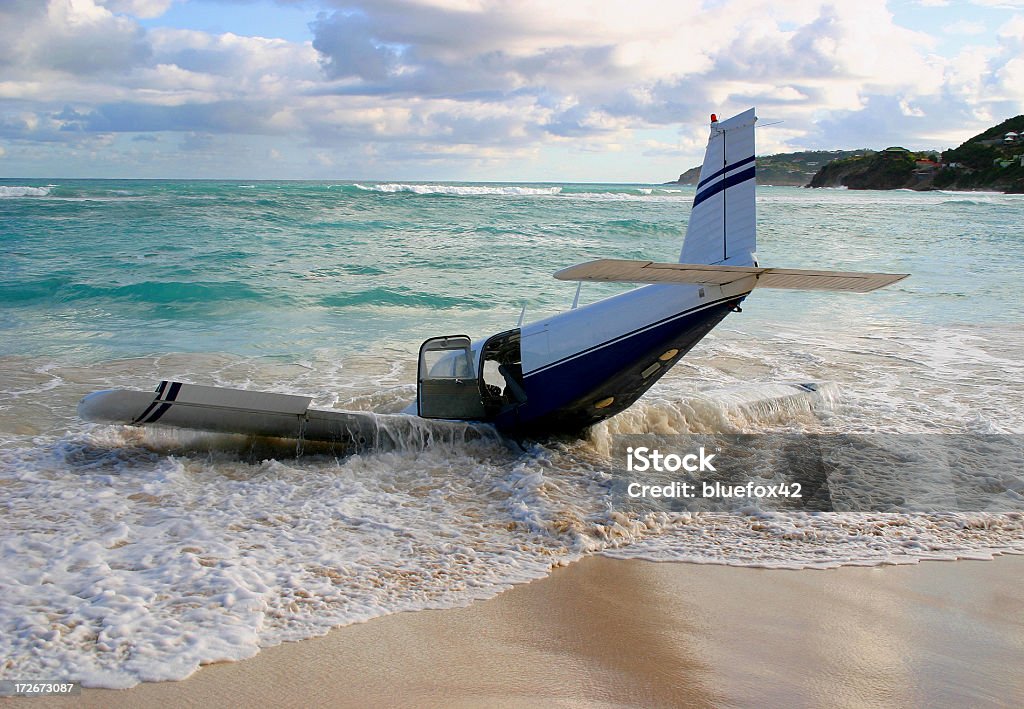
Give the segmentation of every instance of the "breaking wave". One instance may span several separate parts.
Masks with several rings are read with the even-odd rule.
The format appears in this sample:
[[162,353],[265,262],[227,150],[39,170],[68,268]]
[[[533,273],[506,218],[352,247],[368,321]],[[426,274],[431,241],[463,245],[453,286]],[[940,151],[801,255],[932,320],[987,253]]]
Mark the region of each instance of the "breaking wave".
[[[916,514],[905,509],[833,516],[734,500],[717,509],[637,509],[615,495],[611,438],[622,434],[814,430],[845,401],[840,384],[731,383],[700,390],[684,386],[685,376],[663,382],[635,407],[593,428],[586,438],[516,445],[479,426],[379,415],[380,443],[371,450],[336,452],[327,444],[257,441],[241,436],[86,425],[65,418],[81,391],[121,383],[128,370],[142,382],[188,367],[203,383],[315,394],[316,407],[396,411],[415,399],[413,363],[382,365],[379,355],[336,362],[327,351],[300,365],[195,354],[105,364],[85,370],[21,361],[7,363],[14,386],[6,395],[43,389],[56,430],[11,438],[0,451],[0,485],[13,492],[6,501],[3,555],[12,570],[0,598],[0,653],[32,677],[58,671],[92,686],[118,687],[187,676],[201,664],[251,657],[262,647],[323,634],[331,628],[405,610],[460,606],[545,575],[588,554],[751,566],[824,567],[845,564],[913,563],[926,558],[988,558],[997,552],[1024,551],[1024,513]],[[74,499],[74,507],[55,507],[53,501]]]
[[422,195],[440,195],[463,196],[486,195],[515,196],[557,195],[563,191],[561,187],[494,186],[472,185],[416,184],[395,183],[386,183],[369,185],[353,184],[356,189],[367,191],[385,193],[410,193]]
[[41,197],[48,196],[55,185],[51,185],[39,187],[31,186],[4,186],[0,185],[0,198],[31,197]]
[[623,185],[578,185],[556,186],[520,185],[478,185],[391,183],[369,184],[356,183],[337,187],[357,191],[389,194],[402,193],[421,195],[459,196],[555,196],[572,199],[589,200],[628,201],[677,198],[682,195],[689,197],[690,191],[649,186]]

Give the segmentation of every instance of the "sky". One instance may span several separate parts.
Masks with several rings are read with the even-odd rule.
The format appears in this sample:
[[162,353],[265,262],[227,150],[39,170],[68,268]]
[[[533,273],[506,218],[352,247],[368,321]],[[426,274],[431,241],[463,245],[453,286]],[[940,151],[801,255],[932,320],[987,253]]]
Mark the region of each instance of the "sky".
[[1024,0],[796,0],[112,0],[0,0],[0,177],[59,177],[380,180],[662,182],[701,162],[711,112],[725,117],[755,105],[759,118],[758,154],[805,149],[883,148],[894,144],[917,150],[951,148],[997,122],[1024,112]]

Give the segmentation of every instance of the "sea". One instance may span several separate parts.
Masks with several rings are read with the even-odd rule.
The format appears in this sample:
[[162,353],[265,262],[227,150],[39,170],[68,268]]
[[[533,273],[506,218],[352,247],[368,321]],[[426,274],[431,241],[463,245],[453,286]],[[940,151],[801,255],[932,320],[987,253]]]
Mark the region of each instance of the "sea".
[[[202,664],[250,657],[264,647],[324,634],[328,629],[402,611],[465,606],[594,554],[662,561],[805,569],[1024,554],[1024,457],[1014,458],[1024,426],[1024,195],[758,187],[758,254],[761,265],[909,273],[911,277],[871,294],[757,290],[632,408],[576,437],[511,442],[479,426],[423,426],[384,447],[350,451],[231,435],[89,424],[76,418],[76,402],[89,391],[112,388],[152,390],[162,379],[311,396],[315,407],[395,414],[414,401],[417,347],[428,337],[452,333],[481,337],[572,307],[577,285],[552,279],[556,270],[597,257],[677,261],[695,189],[674,185],[4,179],[0,192],[0,679],[75,680],[101,688],[184,678]],[[854,491],[859,504],[825,510],[754,497],[643,507],[622,496],[618,440],[651,433],[663,436],[881,436],[911,450],[926,441],[998,442],[1010,462],[996,470],[946,461],[951,497],[920,495],[906,476],[873,477],[848,469],[833,489]],[[583,284],[581,305],[624,291],[629,285]]]

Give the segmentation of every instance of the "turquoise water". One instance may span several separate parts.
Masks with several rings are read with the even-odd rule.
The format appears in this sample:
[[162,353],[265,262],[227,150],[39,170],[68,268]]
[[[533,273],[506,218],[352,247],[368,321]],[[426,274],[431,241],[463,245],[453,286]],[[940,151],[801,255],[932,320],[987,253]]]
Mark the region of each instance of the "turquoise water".
[[[0,354],[71,356],[87,360],[181,351],[296,357],[325,346],[344,352],[369,351],[381,340],[409,347],[437,331],[466,330],[475,335],[514,324],[524,303],[531,317],[556,312],[571,302],[574,286],[552,280],[553,271],[593,257],[677,259],[693,188],[593,185],[362,185],[357,183],[100,181],[38,184],[39,194],[15,197],[19,186],[0,183],[0,238],[5,256],[0,284]],[[861,193],[762,187],[759,205],[760,250],[763,262],[795,267],[893,270],[913,273],[911,281],[857,302],[817,294],[770,293],[752,303],[754,320],[762,319],[761,304],[775,316],[809,323],[851,301],[878,319],[937,324],[1022,321],[1020,264],[1024,262],[1024,202],[1016,197],[971,194]],[[615,287],[587,286],[583,301],[615,291]]]
[[[530,320],[570,307],[576,287],[550,277],[558,269],[595,257],[677,259],[693,194],[689,187],[632,185],[0,180],[0,564],[0,678],[60,677],[105,687],[184,677],[204,662],[249,657],[263,647],[401,610],[458,606],[542,576],[587,554],[793,568],[912,562],[1024,551],[1024,478],[1012,475],[969,478],[956,493],[984,492],[985,506],[966,513],[898,480],[847,478],[842,489],[888,501],[865,512],[819,514],[759,503],[652,513],[624,506],[610,491],[614,437],[640,433],[1024,434],[1024,197],[993,194],[823,191],[761,187],[758,196],[759,259],[764,265],[906,272],[912,277],[867,295],[757,291],[631,409],[575,439],[511,446],[495,437],[469,441],[428,430],[393,450],[346,454],[240,437],[86,424],[75,417],[75,403],[88,391],[117,387],[149,390],[161,379],[309,395],[317,407],[397,413],[415,399],[415,349],[428,336],[459,333],[480,337],[515,325],[524,304]],[[584,304],[626,287],[584,285]],[[786,382],[816,382],[818,390],[794,396]]]

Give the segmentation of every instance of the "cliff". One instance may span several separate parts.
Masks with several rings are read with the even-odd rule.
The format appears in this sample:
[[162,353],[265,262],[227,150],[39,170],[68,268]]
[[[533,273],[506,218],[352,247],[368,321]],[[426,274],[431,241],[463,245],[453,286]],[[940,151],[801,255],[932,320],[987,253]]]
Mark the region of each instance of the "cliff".
[[[902,148],[892,147],[879,152],[870,152],[864,155],[833,161],[821,168],[809,183],[808,187],[846,187],[850,189],[925,189],[930,187],[931,172],[938,166],[932,159],[938,155],[914,153]],[[929,167],[918,169],[919,162]]]

